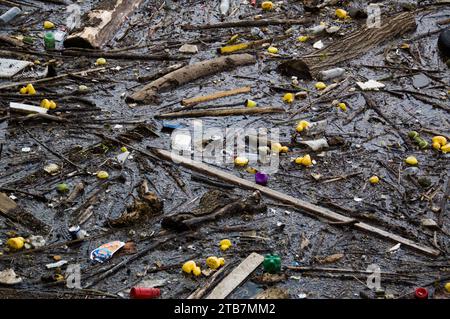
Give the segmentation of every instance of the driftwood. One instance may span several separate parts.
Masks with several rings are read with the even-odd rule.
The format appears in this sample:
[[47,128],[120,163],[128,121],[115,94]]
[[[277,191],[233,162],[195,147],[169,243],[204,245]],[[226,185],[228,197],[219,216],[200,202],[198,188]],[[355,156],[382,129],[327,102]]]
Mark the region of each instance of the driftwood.
[[185,99],[181,102],[183,106],[188,107],[193,106],[200,103],[209,101],[225,97],[241,94],[250,92],[251,88],[251,87],[248,86],[225,91],[219,91],[212,94]]
[[[258,190],[263,194],[269,197],[294,206],[309,215],[322,218],[333,221],[342,222],[346,222],[353,221],[353,218],[342,215],[330,210],[293,197],[235,176],[200,162],[194,161],[189,158],[177,155],[165,150],[155,149],[152,151],[161,158],[175,162],[195,171],[203,173],[223,180],[247,189]],[[360,230],[365,231],[386,239],[403,244],[405,246],[430,256],[437,256],[441,253],[433,248],[421,245],[411,240],[381,229],[362,222],[356,222],[352,227]]]
[[48,226],[39,220],[30,213],[21,208],[12,200],[4,193],[0,193],[0,213],[4,216],[13,221],[18,223],[31,230],[38,232],[45,232],[49,230]]
[[140,199],[135,199],[132,205],[128,207],[126,212],[116,219],[109,221],[108,224],[114,227],[123,227],[132,225],[144,221],[150,217],[159,214],[163,213],[163,202],[153,193],[149,191],[147,182],[145,179],[140,187],[139,194]]
[[11,46],[15,46],[20,47],[24,45],[22,41],[17,40],[7,35],[1,34],[0,35],[0,43],[5,43],[11,45]]
[[244,28],[251,27],[257,27],[273,25],[298,25],[311,23],[312,19],[308,18],[303,18],[301,19],[275,19],[253,20],[243,20],[231,22],[226,22],[214,24],[194,25],[189,24],[181,26],[183,30],[197,30],[206,29],[223,28],[246,27]]
[[76,47],[99,48],[111,40],[117,31],[123,24],[128,15],[138,8],[143,1],[144,0],[102,0],[94,10],[87,12],[83,19],[85,21],[83,29],[72,34],[64,41],[64,47]]
[[127,97],[127,101],[144,102],[156,102],[158,93],[169,90],[197,79],[203,77],[227,70],[230,70],[236,67],[255,63],[256,61],[255,57],[249,54],[236,54],[199,62],[184,67],[174,71],[146,85],[138,91]]
[[260,193],[256,191],[250,196],[244,199],[234,201],[224,206],[217,210],[201,215],[196,215],[185,213],[180,213],[164,217],[161,223],[163,227],[181,230],[193,229],[196,225],[210,221],[216,220],[219,218],[229,215],[248,213],[261,213],[267,209],[266,205],[260,203],[261,199]]
[[186,118],[203,117],[212,116],[216,117],[221,116],[227,116],[250,115],[260,114],[275,113],[280,113],[285,111],[281,108],[269,107],[262,107],[260,108],[226,108],[207,110],[194,110],[182,112],[174,112],[157,115],[155,115],[155,118],[165,119],[180,118]]
[[325,48],[305,56],[300,59],[295,59],[282,63],[279,67],[281,71],[290,75],[296,75],[305,78],[316,77],[319,71],[330,68],[335,67],[342,62],[353,59],[367,52],[377,45],[388,39],[396,37],[415,29],[416,25],[414,13],[406,12],[392,17],[388,17],[382,20],[380,28],[369,28],[367,26],[360,30],[350,34],[342,39],[333,43]]

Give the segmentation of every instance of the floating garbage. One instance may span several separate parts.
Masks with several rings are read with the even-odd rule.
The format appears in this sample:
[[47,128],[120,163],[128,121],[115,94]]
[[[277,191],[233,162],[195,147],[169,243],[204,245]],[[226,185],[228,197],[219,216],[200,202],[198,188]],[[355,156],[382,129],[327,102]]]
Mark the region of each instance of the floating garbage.
[[69,262],[66,260],[61,260],[59,261],[54,263],[46,264],[46,268],[49,269],[57,268],[61,267]]
[[14,238],[9,238],[6,243],[8,247],[12,248],[10,249],[18,250],[22,249],[24,246],[25,241],[23,237],[12,237]]
[[272,10],[274,8],[274,4],[270,1],[264,1],[263,3],[262,1],[261,8],[264,10]]
[[98,58],[95,63],[95,64],[99,66],[106,65],[107,62],[105,58]]
[[134,299],[151,299],[156,298],[160,296],[161,292],[159,288],[155,288],[137,287],[132,287],[130,291],[130,297]]
[[373,176],[369,178],[369,182],[372,184],[378,184],[380,180],[379,177],[374,175],[375,176]]
[[418,164],[418,159],[417,161],[416,157],[412,156],[410,156],[406,158],[405,161],[406,164],[413,166]]
[[266,186],[268,182],[269,178],[269,177],[266,173],[262,172],[257,172],[255,175],[255,183],[264,186]]
[[44,21],[43,25],[44,29],[53,29],[55,26],[53,22],[49,21]]
[[0,271],[0,284],[11,285],[13,285],[18,284],[22,282],[22,278],[17,275],[13,269],[5,269],[7,270]]
[[264,259],[263,263],[264,271],[272,274],[279,273],[281,270],[281,257],[275,254],[269,254],[265,256]]
[[17,7],[13,7],[0,16],[0,25],[5,24],[6,24],[11,21],[21,13],[23,11],[19,8]]
[[115,253],[122,248],[125,244],[124,242],[120,241],[114,241],[104,244],[92,251],[90,255],[90,259],[98,262],[102,263],[112,258],[113,254]]
[[346,70],[342,68],[332,68],[334,69],[324,70],[319,72],[318,75],[318,79],[322,80],[323,81],[329,80],[340,77],[344,74]]
[[232,245],[231,241],[228,239],[224,239],[220,241],[219,245],[221,250],[224,251],[230,248]]
[[51,175],[57,175],[60,170],[60,166],[56,164],[52,163],[50,164],[49,164],[44,167],[44,171]]
[[301,141],[298,143],[305,145],[307,145],[311,150],[316,151],[317,151],[328,148],[329,146],[329,145],[326,138],[321,138],[321,139],[306,141]]
[[374,90],[378,91],[380,88],[384,88],[386,86],[382,83],[374,80],[370,80],[366,82],[356,82],[356,83],[360,88],[361,89],[365,91]]
[[267,50],[269,53],[276,54],[278,53],[278,49],[276,47],[270,46]]

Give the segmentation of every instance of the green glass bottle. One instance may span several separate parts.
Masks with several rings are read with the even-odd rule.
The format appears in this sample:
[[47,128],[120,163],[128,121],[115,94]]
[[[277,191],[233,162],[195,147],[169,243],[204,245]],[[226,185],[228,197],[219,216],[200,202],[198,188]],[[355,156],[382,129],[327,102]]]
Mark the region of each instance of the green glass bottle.
[[53,33],[51,32],[46,32],[44,36],[44,41],[45,49],[52,50],[50,49],[55,49],[55,38]]
[[279,256],[275,254],[270,254],[266,255],[264,260],[263,263],[264,271],[269,273],[273,274],[277,273],[281,271],[281,260]]

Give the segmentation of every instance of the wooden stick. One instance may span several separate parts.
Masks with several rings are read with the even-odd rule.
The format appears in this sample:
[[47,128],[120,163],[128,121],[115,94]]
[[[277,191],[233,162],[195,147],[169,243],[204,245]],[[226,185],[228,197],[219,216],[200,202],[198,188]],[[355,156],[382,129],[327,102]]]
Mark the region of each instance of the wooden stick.
[[84,28],[80,31],[69,36],[64,42],[64,47],[78,47],[99,48],[101,47],[113,38],[118,29],[122,26],[128,16],[139,7],[143,0],[103,0],[98,4],[96,8],[87,12],[83,19],[85,21]]
[[225,56],[195,63],[181,68],[165,75],[158,79],[151,82],[127,98],[128,101],[141,102],[156,102],[158,93],[165,91],[190,82],[202,77],[210,75],[227,70],[230,70],[236,67],[255,63],[256,61],[255,57],[249,54],[235,54],[233,55]]
[[316,77],[319,71],[325,69],[335,67],[340,63],[357,57],[368,51],[373,47],[389,39],[403,34],[416,28],[415,13],[405,12],[392,17],[385,17],[382,22],[380,28],[370,28],[367,26],[362,29],[352,33],[340,40],[333,43],[324,49],[317,51],[310,55],[305,56],[299,60],[295,59],[281,64],[280,67],[290,74],[293,70],[311,76]]
[[250,115],[260,114],[275,113],[280,113],[285,111],[281,108],[269,107],[259,107],[257,108],[227,108],[207,110],[193,110],[182,112],[174,112],[157,115],[155,115],[155,118],[165,119],[178,118],[192,118],[196,117],[219,116],[227,116]]
[[221,98],[240,94],[247,93],[251,91],[251,87],[248,86],[225,91],[219,91],[209,95],[200,96],[182,100],[182,105],[187,106],[193,106],[203,102],[209,101]]
[[[215,177],[247,189],[258,190],[263,194],[269,197],[294,206],[298,208],[303,212],[309,215],[322,218],[333,221],[344,222],[350,222],[354,219],[334,212],[330,210],[293,197],[235,176],[200,162],[194,161],[189,158],[174,154],[169,151],[158,149],[152,151],[161,158],[172,161],[195,171]],[[441,253],[437,250],[426,246],[423,246],[411,240],[378,228],[362,222],[357,222],[352,226],[360,230],[368,232],[389,240],[400,243],[419,252],[432,256],[437,256]]]
[[[302,267],[288,266],[287,269],[301,272],[316,271],[331,272],[352,273],[372,274],[373,272],[372,271],[364,270],[358,270],[342,268],[317,267]],[[392,275],[401,276],[412,277],[416,277],[415,275],[411,275],[392,272],[380,272],[380,274],[385,275]]]
[[264,257],[261,255],[256,253],[252,253],[243,261],[226,277],[221,281],[205,299],[224,299],[246,279],[264,260]]
[[0,90],[2,89],[18,87],[19,86],[27,85],[29,83],[34,84],[38,83],[49,82],[55,80],[64,78],[70,76],[77,75],[81,75],[85,74],[99,71],[107,69],[104,67],[99,67],[101,68],[97,68],[86,70],[63,74],[53,77],[34,80],[27,80],[20,82],[11,83],[3,85],[0,86]]
[[243,20],[230,22],[226,22],[214,24],[194,25],[189,24],[181,26],[183,30],[194,30],[207,29],[222,28],[245,27],[243,28],[252,27],[258,27],[272,25],[298,25],[310,23],[312,20],[309,18],[304,18],[300,19],[276,19],[254,20]]
[[226,265],[213,274],[207,281],[206,283],[205,283],[195,291],[188,296],[187,299],[200,299],[206,294],[207,290],[214,286],[215,280],[224,272],[228,265]]

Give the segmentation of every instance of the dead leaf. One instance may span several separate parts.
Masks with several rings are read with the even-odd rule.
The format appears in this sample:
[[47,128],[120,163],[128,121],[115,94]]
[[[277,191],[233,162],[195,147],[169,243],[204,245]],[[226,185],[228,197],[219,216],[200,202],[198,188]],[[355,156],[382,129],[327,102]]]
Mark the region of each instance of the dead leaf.
[[340,253],[338,253],[326,257],[322,259],[319,259],[319,263],[323,264],[326,263],[333,263],[338,261],[344,257],[344,254]]
[[309,246],[310,242],[308,238],[302,233],[301,238],[301,240],[300,249],[303,250],[308,246]]
[[288,292],[279,288],[270,288],[266,290],[257,294],[254,298],[257,299],[287,299],[290,297]]

